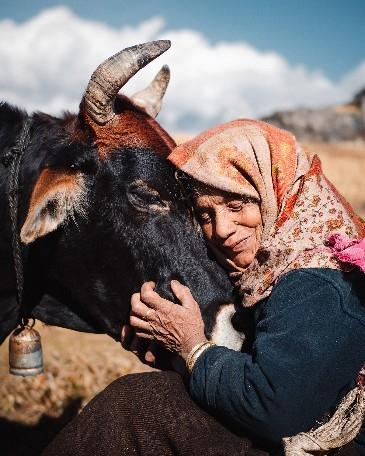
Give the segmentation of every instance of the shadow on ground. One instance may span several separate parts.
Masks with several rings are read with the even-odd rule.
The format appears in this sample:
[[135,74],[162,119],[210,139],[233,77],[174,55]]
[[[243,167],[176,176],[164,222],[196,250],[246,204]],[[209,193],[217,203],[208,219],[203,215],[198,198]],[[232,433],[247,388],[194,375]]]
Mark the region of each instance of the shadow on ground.
[[76,416],[81,406],[82,398],[78,398],[71,401],[60,417],[54,418],[44,415],[40,419],[36,425],[26,425],[11,421],[4,418],[0,418],[0,430],[1,452],[1,456],[39,456],[43,450],[63,427],[73,418]]

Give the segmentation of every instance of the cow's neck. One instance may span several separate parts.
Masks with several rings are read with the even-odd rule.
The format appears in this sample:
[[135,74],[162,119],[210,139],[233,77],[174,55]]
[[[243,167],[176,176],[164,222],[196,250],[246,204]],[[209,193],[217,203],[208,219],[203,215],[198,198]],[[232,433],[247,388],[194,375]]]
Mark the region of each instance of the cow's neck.
[[[15,282],[14,267],[12,259],[13,255],[12,246],[12,223],[10,213],[9,191],[10,179],[12,179],[12,169],[11,162],[18,158],[11,154],[24,131],[23,129],[29,118],[25,117],[16,126],[16,128],[10,129],[8,125],[4,124],[0,125],[0,155],[2,159],[7,157],[7,163],[2,160],[0,171],[0,212],[3,216],[0,228],[0,271],[1,275],[0,290],[9,289],[10,284],[15,288]],[[20,228],[25,218],[27,206],[32,186],[32,182],[35,182],[39,174],[39,164],[43,158],[37,157],[34,161],[30,147],[30,140],[19,146],[22,147],[21,153],[23,154],[19,174],[17,178],[18,184],[17,183],[19,197],[18,210],[18,223]],[[42,155],[44,156],[46,152],[45,150]]]

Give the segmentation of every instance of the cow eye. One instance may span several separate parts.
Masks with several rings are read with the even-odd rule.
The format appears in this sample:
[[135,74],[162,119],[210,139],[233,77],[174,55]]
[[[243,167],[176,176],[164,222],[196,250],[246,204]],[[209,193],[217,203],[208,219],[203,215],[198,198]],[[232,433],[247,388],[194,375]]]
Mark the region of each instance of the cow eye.
[[147,191],[141,190],[134,190],[131,192],[129,192],[129,199],[136,203],[138,203],[142,205],[152,205],[156,204],[159,205],[163,205],[163,202],[158,194],[151,193]]
[[151,210],[151,211],[164,209],[168,208],[167,204],[161,197],[158,191],[150,186],[144,182],[139,181],[133,183],[129,185],[127,192],[127,197],[130,204],[137,209],[146,211],[147,210]]

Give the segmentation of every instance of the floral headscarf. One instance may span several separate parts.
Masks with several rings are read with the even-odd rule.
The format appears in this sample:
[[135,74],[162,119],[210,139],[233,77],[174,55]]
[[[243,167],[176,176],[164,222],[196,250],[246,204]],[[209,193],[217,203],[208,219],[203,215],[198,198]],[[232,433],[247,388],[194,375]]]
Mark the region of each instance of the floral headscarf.
[[231,275],[240,291],[245,306],[251,306],[270,294],[273,286],[281,275],[292,269],[316,267],[349,270],[334,254],[328,239],[349,238],[361,240],[365,234],[365,223],[356,215],[350,206],[323,174],[320,159],[316,155],[311,159],[298,143],[293,135],[263,122],[251,120],[236,120],[208,130],[195,138],[175,148],[167,158],[177,167],[202,183],[221,190],[259,198],[263,225],[261,245],[254,260],[246,269],[233,272]]

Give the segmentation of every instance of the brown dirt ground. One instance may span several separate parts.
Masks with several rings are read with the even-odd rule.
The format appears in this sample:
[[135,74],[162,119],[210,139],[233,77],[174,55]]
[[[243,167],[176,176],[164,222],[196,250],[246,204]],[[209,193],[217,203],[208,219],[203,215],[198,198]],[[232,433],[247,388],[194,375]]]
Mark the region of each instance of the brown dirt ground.
[[322,162],[323,169],[328,178],[333,182],[343,195],[352,205],[356,212],[363,218],[365,218],[365,144],[358,142],[344,142],[346,143],[328,144],[323,143],[315,144],[306,144],[307,149],[313,154],[318,154]]
[[[44,349],[45,373],[36,377],[21,378],[8,375],[7,350],[7,342],[0,347],[0,439],[2,443],[1,455],[11,456],[39,454],[40,450],[65,423],[76,414],[80,408],[96,394],[117,377],[134,372],[150,370],[138,361],[134,355],[123,350],[120,345],[104,335],[83,334],[63,329],[38,324],[37,328],[42,336]],[[317,153],[321,158],[325,172],[361,216],[365,218],[365,144],[357,143],[345,143],[341,144],[306,144],[311,153]]]

